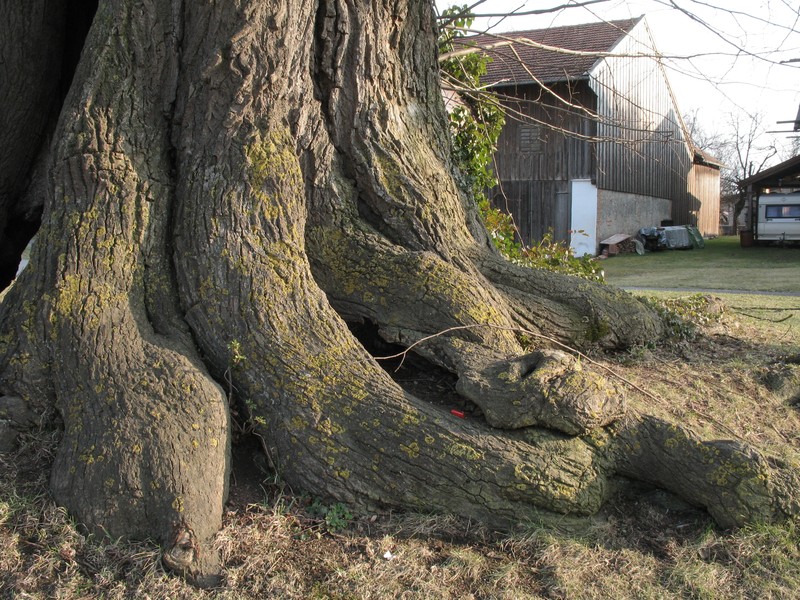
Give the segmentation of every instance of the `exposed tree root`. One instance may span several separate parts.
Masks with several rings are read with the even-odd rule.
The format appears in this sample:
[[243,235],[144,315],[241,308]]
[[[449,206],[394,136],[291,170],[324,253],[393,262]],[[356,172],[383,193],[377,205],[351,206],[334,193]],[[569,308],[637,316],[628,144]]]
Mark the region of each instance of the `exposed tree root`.
[[[596,343],[613,349],[651,340],[662,331],[656,314],[620,291],[506,264],[490,248],[451,172],[434,52],[433,18],[428,0],[376,4],[247,0],[229,3],[145,2],[102,3],[64,110],[48,174],[45,221],[31,266],[3,301],[0,317],[0,393],[20,397],[40,412],[57,407],[65,429],[52,478],[53,493],[89,530],[161,540],[166,565],[208,584],[218,566],[208,547],[220,521],[227,485],[230,437],[227,398],[215,381],[227,379],[269,448],[280,475],[297,488],[357,505],[454,512],[503,527],[548,515],[587,515],[596,512],[609,495],[611,479],[620,474],[664,487],[707,509],[724,526],[797,513],[796,471],[735,443],[697,440],[688,430],[644,416],[625,416],[623,392],[587,366],[552,349],[526,354],[514,330],[520,327],[577,347]],[[448,329],[414,348],[415,353],[458,378],[457,391],[482,409],[484,419],[459,419],[443,407],[403,390],[352,334],[346,322],[369,321],[382,339],[406,347]]]

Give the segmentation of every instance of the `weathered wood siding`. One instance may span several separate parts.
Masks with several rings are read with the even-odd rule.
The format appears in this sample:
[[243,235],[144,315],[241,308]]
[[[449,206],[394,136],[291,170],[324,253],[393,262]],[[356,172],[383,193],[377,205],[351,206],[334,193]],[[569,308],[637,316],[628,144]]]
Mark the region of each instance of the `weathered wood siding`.
[[[492,191],[490,196],[498,207],[509,210],[527,243],[541,239],[550,229],[558,240],[569,241],[570,213],[569,182],[574,179],[592,179],[595,175],[595,159],[592,141],[597,125],[592,119],[535,85],[510,88],[499,88],[498,92],[503,96],[507,114],[506,124],[498,141],[498,149],[495,155],[495,171],[500,185]],[[554,85],[553,92],[576,106],[586,102],[590,110],[594,109],[595,97],[584,81],[569,86],[564,83]]]
[[[500,185],[489,193],[495,205],[511,213],[526,243],[538,240],[551,229],[558,240],[569,240],[570,216],[570,180],[589,179],[602,191],[614,192],[603,196],[609,201],[599,208],[603,226],[612,229],[620,214],[648,217],[638,227],[660,225],[660,220],[670,219],[676,224],[695,224],[706,234],[717,233],[719,214],[719,171],[709,167],[693,164],[694,152],[685,138],[682,124],[663,67],[652,57],[654,44],[645,22],[641,22],[613,50],[615,56],[603,59],[594,66],[586,80],[556,83],[547,91],[538,85],[496,87],[507,110],[507,121],[499,139],[495,160],[495,172]],[[644,205],[632,213],[630,203],[638,197]],[[632,234],[629,217],[618,224]],[[612,198],[625,198],[621,208],[610,204]],[[662,213],[666,205],[672,209],[656,222],[649,222]]]
[[528,244],[541,239],[551,230],[555,239],[568,242],[571,216],[570,189],[570,181],[512,181],[506,180],[493,190],[492,200],[494,205],[511,214],[515,224],[524,240]]

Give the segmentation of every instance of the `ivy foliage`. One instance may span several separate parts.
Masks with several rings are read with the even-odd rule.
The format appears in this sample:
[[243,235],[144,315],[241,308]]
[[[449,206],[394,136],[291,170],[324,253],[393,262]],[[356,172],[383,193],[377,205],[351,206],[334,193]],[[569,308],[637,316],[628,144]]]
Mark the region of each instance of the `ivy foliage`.
[[[459,90],[460,103],[450,113],[450,126],[453,144],[454,157],[462,173],[466,178],[479,207],[483,201],[488,205],[485,191],[495,186],[497,182],[491,169],[492,159],[500,133],[505,122],[503,110],[495,96],[480,90],[480,78],[486,74],[490,58],[482,52],[473,52],[448,58],[440,63],[443,79]],[[454,51],[453,41],[464,36],[474,22],[474,18],[467,5],[451,7],[442,12],[442,18],[450,18],[439,34],[439,53],[444,55]]]
[[695,294],[685,297],[671,298],[641,297],[640,300],[660,314],[670,336],[673,340],[682,341],[691,341],[696,337],[700,329],[720,322],[724,316],[725,307],[717,298],[704,294]]
[[[504,111],[496,96],[480,88],[480,81],[491,59],[484,53],[475,51],[448,57],[440,62],[443,80],[458,90],[460,103],[449,112],[450,127],[454,158],[478,207],[479,213],[495,246],[510,261],[533,268],[541,268],[601,282],[605,279],[597,261],[587,257],[576,257],[568,244],[554,239],[552,231],[545,235],[542,240],[529,246],[523,244],[510,214],[493,205],[485,193],[498,184],[491,166],[497,142],[505,122]],[[440,55],[447,55],[455,51],[454,40],[464,37],[474,22],[474,16],[467,5],[454,5],[441,13],[445,24],[440,31],[438,41]]]

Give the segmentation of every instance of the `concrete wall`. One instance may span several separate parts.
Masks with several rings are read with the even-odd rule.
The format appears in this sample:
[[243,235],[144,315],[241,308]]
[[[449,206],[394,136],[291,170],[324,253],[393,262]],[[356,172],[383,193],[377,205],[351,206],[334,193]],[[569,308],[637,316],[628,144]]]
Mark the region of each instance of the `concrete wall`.
[[667,199],[606,190],[600,189],[598,193],[598,216],[597,237],[598,243],[617,233],[634,235],[643,227],[659,226],[663,220],[671,219],[671,202]]

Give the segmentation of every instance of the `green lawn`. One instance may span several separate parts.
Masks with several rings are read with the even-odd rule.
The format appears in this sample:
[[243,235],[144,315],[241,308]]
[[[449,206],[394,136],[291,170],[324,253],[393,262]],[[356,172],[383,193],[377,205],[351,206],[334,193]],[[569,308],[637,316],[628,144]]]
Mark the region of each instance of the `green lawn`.
[[741,248],[738,237],[726,236],[707,241],[704,249],[666,251],[648,253],[643,256],[628,254],[614,257],[602,262],[608,283],[622,287],[638,287],[652,289],[710,289],[775,292],[800,292],[800,247],[757,247]]

